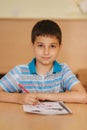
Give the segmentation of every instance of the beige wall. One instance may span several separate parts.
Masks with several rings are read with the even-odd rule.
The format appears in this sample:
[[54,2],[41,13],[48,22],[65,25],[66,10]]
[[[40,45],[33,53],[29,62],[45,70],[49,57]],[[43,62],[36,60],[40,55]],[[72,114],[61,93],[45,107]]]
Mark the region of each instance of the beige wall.
[[[21,64],[23,64],[29,62],[33,57],[31,42],[30,37],[30,33],[33,26],[39,19],[0,19],[0,73],[5,73],[7,72],[16,65]],[[80,76],[79,77],[82,82],[82,83],[87,84],[87,20],[62,20],[57,19],[56,22],[58,22],[62,29],[63,35],[63,47],[61,51],[60,55],[57,60],[58,60],[61,62],[65,62],[70,66],[73,71],[73,72],[77,73],[78,72]]]
[[73,19],[71,18],[82,19],[87,19],[87,14],[82,13],[81,9],[79,7],[76,3],[77,0],[50,0],[52,1],[48,0],[20,0],[22,1],[18,0],[0,0],[0,18],[66,18]]

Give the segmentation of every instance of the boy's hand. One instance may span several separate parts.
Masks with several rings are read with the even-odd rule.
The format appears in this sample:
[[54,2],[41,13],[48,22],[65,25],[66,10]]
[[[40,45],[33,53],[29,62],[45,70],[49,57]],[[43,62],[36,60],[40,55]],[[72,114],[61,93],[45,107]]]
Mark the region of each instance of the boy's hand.
[[23,100],[23,104],[26,104],[35,105],[39,103],[38,99],[36,95],[37,94],[31,93],[27,93],[29,94],[22,94],[24,95]]
[[37,95],[38,100],[45,101],[46,99],[46,95],[48,94],[44,93],[35,93],[36,97]]

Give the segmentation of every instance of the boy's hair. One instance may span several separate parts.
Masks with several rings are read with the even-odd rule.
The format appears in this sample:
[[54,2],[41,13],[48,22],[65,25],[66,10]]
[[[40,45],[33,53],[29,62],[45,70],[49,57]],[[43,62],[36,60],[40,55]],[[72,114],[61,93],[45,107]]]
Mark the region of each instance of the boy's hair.
[[34,25],[34,26],[31,33],[31,38],[33,45],[37,36],[54,36],[58,39],[59,43],[60,44],[61,44],[62,38],[62,32],[58,24],[51,20],[42,20],[38,22]]

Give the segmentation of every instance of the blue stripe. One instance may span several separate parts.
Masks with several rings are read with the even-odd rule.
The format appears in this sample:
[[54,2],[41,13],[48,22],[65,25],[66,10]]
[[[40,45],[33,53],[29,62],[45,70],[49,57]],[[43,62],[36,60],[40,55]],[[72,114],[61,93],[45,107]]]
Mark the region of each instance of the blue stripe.
[[9,90],[12,92],[16,92],[17,91],[13,85],[12,85],[11,81],[9,81],[7,77],[4,77],[4,79],[7,83],[9,87]]
[[[37,74],[32,74],[31,76],[30,71],[30,69],[29,72],[25,72],[29,69],[28,66],[29,65],[22,65],[14,67],[4,78],[0,81],[3,88],[5,88],[7,92],[13,91],[15,92],[18,86],[16,86],[18,82],[19,83],[22,84],[26,89],[31,91],[32,92],[38,91],[39,93],[39,91],[44,92],[52,92],[57,91],[61,92],[67,89],[69,90],[74,84],[78,83],[78,81],[74,76],[72,72],[69,67],[65,64],[60,64],[61,66],[61,70],[62,68],[61,72],[57,72],[53,74],[51,73],[49,73],[45,76],[44,81],[40,75],[37,76]],[[3,81],[4,80],[7,84],[7,88],[6,86]],[[8,89],[8,84],[11,87],[9,88]],[[32,66],[32,70],[33,72],[33,68]],[[34,71],[36,71],[35,69]],[[23,70],[24,72],[22,72]]]
[[40,91],[44,92],[45,91],[47,90],[47,92],[50,91],[55,91],[55,87],[53,86],[44,86],[46,87],[40,86],[37,87],[33,86],[28,86],[24,88],[30,91],[34,90],[39,92]]
[[13,75],[17,73],[19,76],[21,73],[21,71],[19,71],[20,69],[19,70],[17,66],[15,67],[13,68],[15,69],[13,69],[9,72],[13,74]]
[[0,82],[1,86],[1,88],[2,86],[4,90],[8,92],[11,92],[9,88],[2,82],[4,81]]
[[68,86],[68,88],[71,84],[73,80],[74,82],[75,77],[72,76],[65,81],[65,86]]
[[44,83],[47,84],[51,84],[57,82],[55,83],[59,82],[58,83],[60,82],[62,78],[61,77],[57,77],[59,78],[53,79],[49,80],[51,79],[45,80],[41,79],[43,80],[34,80],[36,79],[32,80],[28,81],[30,80],[28,78],[26,81],[22,79],[20,82],[22,83],[20,84],[33,84],[31,83],[36,84],[40,84]]

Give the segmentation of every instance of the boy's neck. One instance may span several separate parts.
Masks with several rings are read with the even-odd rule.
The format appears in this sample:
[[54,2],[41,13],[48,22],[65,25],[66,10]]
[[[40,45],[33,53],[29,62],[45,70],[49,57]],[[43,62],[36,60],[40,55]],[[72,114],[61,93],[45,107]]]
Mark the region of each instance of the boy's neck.
[[45,76],[51,69],[53,65],[53,64],[48,65],[44,65],[39,63],[36,63],[36,69],[38,74],[43,75]]

